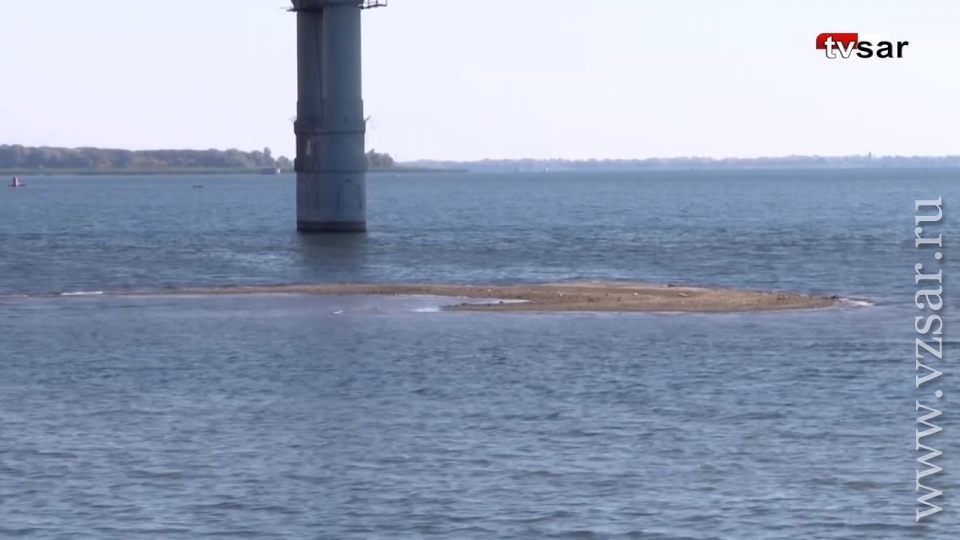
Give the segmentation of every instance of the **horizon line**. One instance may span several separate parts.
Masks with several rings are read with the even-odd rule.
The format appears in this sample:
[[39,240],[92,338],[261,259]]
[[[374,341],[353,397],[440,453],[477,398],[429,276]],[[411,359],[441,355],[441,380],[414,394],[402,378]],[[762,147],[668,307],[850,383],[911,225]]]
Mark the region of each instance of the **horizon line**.
[[[606,162],[691,160],[724,162],[735,161],[782,160],[791,159],[848,159],[852,158],[867,159],[960,159],[960,154],[912,154],[845,154],[831,155],[809,154],[795,154],[747,157],[728,156],[724,157],[696,156],[698,155],[660,157],[600,158],[525,157],[519,158],[479,158],[467,159],[433,158],[395,159],[398,163],[433,162],[464,163],[477,163],[495,161],[548,161],[571,162]],[[138,152],[202,152],[215,151],[219,152],[236,151],[245,153],[262,152],[266,147],[249,150],[243,150],[236,148],[159,148],[137,149],[100,146],[51,146],[43,145],[37,146],[3,143],[0,147],[17,147],[33,149],[78,150],[96,150]],[[365,152],[375,152],[374,147]],[[276,157],[286,157],[283,153]],[[388,151],[381,153],[389,155]]]

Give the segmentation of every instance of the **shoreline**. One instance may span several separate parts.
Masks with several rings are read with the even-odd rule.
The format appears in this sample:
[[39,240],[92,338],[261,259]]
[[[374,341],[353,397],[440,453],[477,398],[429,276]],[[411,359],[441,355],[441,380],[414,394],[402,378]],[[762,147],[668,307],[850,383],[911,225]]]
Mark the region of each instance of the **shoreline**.
[[[238,295],[269,294],[342,295],[408,296],[429,296],[449,298],[453,303],[440,307],[442,311],[497,312],[666,312],[721,313],[771,311],[826,308],[840,305],[843,301],[837,296],[814,295],[786,292],[628,282],[577,282],[500,285],[428,284],[330,284],[251,286],[195,287],[172,289],[115,291],[68,292],[51,295],[30,295],[35,297],[142,296]],[[493,301],[482,303],[461,301],[466,299]]]
[[[279,173],[266,173],[259,169],[233,168],[174,168],[164,169],[108,169],[102,170],[80,169],[0,169],[0,176],[42,177],[47,176],[194,176],[221,175],[243,175],[272,177],[295,174],[294,170],[283,170]],[[470,173],[465,169],[448,169],[413,167],[398,167],[389,169],[371,169],[365,172],[372,175],[388,175],[448,173],[463,174]]]

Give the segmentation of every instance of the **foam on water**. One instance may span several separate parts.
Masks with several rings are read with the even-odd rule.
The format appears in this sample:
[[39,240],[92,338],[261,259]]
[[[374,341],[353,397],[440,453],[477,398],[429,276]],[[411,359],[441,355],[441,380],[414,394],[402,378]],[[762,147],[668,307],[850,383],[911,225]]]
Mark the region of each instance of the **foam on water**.
[[854,307],[870,307],[875,305],[873,302],[866,300],[861,299],[845,298],[840,299],[840,304],[845,306]]

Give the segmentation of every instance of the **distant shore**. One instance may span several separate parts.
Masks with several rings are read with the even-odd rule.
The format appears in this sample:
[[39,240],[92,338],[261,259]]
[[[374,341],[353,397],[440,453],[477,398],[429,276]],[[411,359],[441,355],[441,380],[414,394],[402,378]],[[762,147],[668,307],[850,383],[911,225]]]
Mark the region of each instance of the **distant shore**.
[[[960,155],[875,155],[871,153],[856,155],[789,155],[758,157],[708,157],[688,156],[604,159],[572,159],[550,158],[503,159],[499,158],[458,160],[444,159],[418,159],[396,160],[390,154],[369,149],[365,154],[370,174],[439,173],[515,173],[701,171],[863,169],[907,169],[930,168],[960,170]],[[247,151],[236,149],[169,149],[135,150],[112,148],[28,146],[16,144],[0,144],[0,175],[162,175],[263,174],[264,170],[279,168],[285,172],[292,172],[296,160],[274,155],[269,148]]]
[[390,169],[371,169],[366,172],[369,174],[394,174],[425,173],[449,173],[464,174],[469,173],[469,170],[464,168],[452,168],[430,167],[411,167],[400,166]]
[[[105,169],[101,170],[81,169],[55,169],[51,168],[35,169],[0,169],[0,176],[20,176],[24,177],[33,176],[157,176],[161,175],[176,176],[201,175],[250,175],[277,176],[281,174],[294,174],[293,170],[283,170],[277,174],[266,172],[260,169],[238,168],[209,168],[200,167],[196,168],[125,169]],[[416,167],[397,167],[389,169],[372,169],[367,171],[368,174],[411,174],[440,173],[467,173],[467,169]]]
[[152,291],[136,291],[112,293],[125,296],[166,295],[303,294],[408,296],[420,295],[479,300],[489,300],[493,303],[460,302],[452,304],[444,309],[451,311],[534,312],[697,312],[706,313],[772,311],[821,308],[837,305],[840,298],[827,296],[780,292],[665,285],[629,282],[568,282],[558,283],[518,285],[398,284],[334,284],[198,288]]

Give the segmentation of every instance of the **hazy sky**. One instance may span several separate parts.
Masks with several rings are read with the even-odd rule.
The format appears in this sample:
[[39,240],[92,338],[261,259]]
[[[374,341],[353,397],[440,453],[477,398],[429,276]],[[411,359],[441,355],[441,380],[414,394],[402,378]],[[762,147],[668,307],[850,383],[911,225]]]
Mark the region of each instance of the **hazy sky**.
[[[364,94],[366,113],[372,116],[367,145],[400,159],[565,158],[635,158],[685,156],[740,157],[795,154],[960,155],[960,0],[896,1],[461,0],[390,0],[388,8],[364,12]],[[0,0],[0,144],[150,148],[264,148],[292,157],[296,88],[295,15],[284,10],[287,0]],[[816,35],[825,31],[867,33],[910,42],[903,59],[828,59],[814,47]]]

